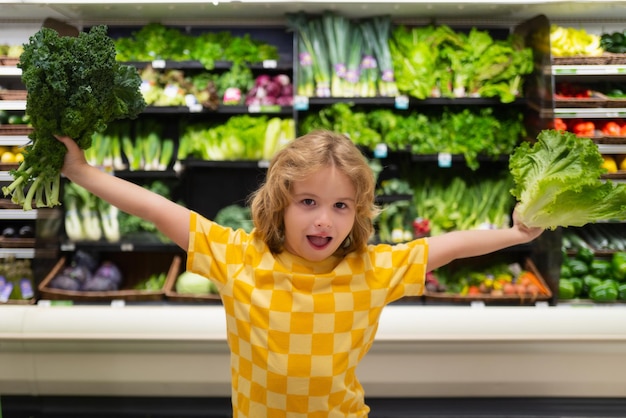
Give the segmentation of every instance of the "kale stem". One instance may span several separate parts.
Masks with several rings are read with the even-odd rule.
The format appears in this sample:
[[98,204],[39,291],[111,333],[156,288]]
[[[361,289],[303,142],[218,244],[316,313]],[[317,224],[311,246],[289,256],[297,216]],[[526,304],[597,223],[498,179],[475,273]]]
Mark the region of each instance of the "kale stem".
[[29,211],[33,209],[32,205],[32,201],[35,196],[36,191],[41,187],[41,184],[43,177],[40,176],[35,179],[31,185],[25,197],[24,204],[23,202],[23,207],[24,211]]

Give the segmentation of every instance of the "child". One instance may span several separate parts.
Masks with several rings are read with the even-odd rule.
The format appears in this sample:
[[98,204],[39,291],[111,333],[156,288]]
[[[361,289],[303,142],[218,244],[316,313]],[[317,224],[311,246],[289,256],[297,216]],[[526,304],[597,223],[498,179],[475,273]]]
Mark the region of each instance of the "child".
[[227,337],[231,352],[232,402],[235,417],[367,417],[370,408],[364,403],[364,392],[356,376],[356,368],[373,343],[382,309],[386,305],[405,296],[423,294],[426,271],[437,269],[455,259],[481,255],[514,245],[528,242],[541,235],[542,229],[528,228],[516,222],[508,229],[459,231],[397,245],[367,245],[378,210],[374,204],[375,180],[364,156],[346,136],[326,131],[315,131],[294,140],[275,156],[270,165],[265,182],[250,198],[255,230],[250,234],[225,228],[144,188],[105,173],[87,164],[81,151],[71,139],[59,137],[68,149],[63,170],[66,177],[124,211],[152,222],[187,253],[187,270],[207,276],[218,285],[226,315]]

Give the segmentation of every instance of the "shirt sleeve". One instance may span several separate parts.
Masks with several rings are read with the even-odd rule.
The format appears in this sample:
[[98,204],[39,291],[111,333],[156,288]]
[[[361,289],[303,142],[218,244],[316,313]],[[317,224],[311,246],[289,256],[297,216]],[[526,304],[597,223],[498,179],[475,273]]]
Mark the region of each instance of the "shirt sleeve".
[[189,234],[189,245],[187,253],[187,263],[186,267],[188,271],[203,275],[219,283],[224,284],[233,268],[240,268],[243,262],[243,250],[247,235],[243,230],[234,231],[230,228],[224,227],[192,211],[190,217]]
[[375,263],[379,274],[387,276],[388,284],[388,303],[392,302],[406,296],[421,296],[424,290],[428,256],[428,243],[427,239],[423,238],[406,243],[393,245],[384,245],[380,248],[376,249]]

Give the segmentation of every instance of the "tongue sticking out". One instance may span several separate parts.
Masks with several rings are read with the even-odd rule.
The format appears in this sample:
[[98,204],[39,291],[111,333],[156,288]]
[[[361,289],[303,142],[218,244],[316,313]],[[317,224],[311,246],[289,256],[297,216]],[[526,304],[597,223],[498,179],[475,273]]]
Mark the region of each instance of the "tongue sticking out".
[[312,245],[319,247],[321,247],[325,245],[330,241],[329,237],[309,236],[308,238]]

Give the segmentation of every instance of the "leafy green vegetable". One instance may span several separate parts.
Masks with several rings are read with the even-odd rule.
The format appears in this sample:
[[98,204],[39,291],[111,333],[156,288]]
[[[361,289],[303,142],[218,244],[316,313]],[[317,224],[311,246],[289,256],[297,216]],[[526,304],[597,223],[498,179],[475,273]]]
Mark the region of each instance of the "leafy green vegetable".
[[591,222],[613,219],[626,219],[626,184],[619,184],[600,178],[606,171],[601,167],[603,159],[594,142],[587,138],[581,138],[570,132],[553,130],[544,130],[537,136],[537,142],[531,145],[526,141],[517,147],[510,159],[509,166],[515,185],[510,192],[520,201],[517,208],[519,220],[528,226],[555,229],[556,227],[581,226]]
[[242,229],[247,232],[251,232],[253,228],[252,218],[250,208],[246,206],[242,206],[235,204],[222,208],[216,215],[214,221],[220,225],[234,229]]
[[499,97],[501,102],[506,103],[514,101],[520,94],[524,75],[531,73],[533,69],[533,59],[532,50],[524,46],[521,38],[513,35],[504,40],[496,40],[486,31],[482,31],[472,28],[467,34],[459,31],[455,31],[446,25],[407,28],[401,25],[394,29],[390,42],[398,89],[402,92],[420,99],[439,96],[446,97]]
[[250,35],[236,36],[227,31],[211,32],[205,32],[198,35],[186,34],[181,28],[167,27],[160,23],[153,22],[132,33],[130,37],[121,37],[115,41],[117,49],[117,59],[121,61],[152,61],[157,59],[181,61],[192,60],[197,60],[207,69],[213,69],[216,61],[221,60],[231,61],[235,63],[258,63],[265,60],[278,59],[279,55],[277,47],[269,44],[251,39]]
[[17,170],[13,170],[14,182],[3,188],[4,196],[11,195],[13,203],[20,204],[26,210],[31,210],[34,198],[38,207],[51,207],[59,204],[60,171],[62,167],[66,149],[53,135],[60,134],[73,138],[83,150],[91,146],[93,133],[104,131],[108,123],[116,119],[136,117],[146,106],[139,89],[141,80],[135,68],[121,65],[115,61],[116,52],[113,40],[107,37],[107,26],[95,26],[88,32],[83,32],[77,37],[60,36],[55,30],[43,28],[33,35],[25,46],[19,65],[22,70],[22,80],[28,92],[26,112],[30,117],[34,132],[29,135],[31,143],[25,147],[24,160]]

